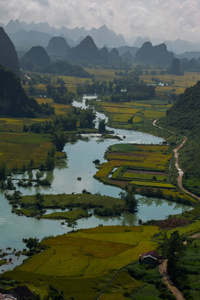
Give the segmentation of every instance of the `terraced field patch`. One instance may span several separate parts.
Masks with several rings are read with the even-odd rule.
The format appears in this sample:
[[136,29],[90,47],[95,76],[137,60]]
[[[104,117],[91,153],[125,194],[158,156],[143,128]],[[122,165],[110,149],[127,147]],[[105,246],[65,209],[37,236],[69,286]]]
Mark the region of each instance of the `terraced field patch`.
[[110,147],[106,153],[106,157],[108,161],[99,166],[99,170],[95,176],[105,182],[113,183],[115,185],[117,181],[120,186],[120,180],[124,188],[124,181],[128,184],[133,184],[139,187],[143,186],[148,187],[168,189],[174,189],[175,187],[168,181],[169,175],[169,166],[172,155],[169,151],[169,146],[165,145],[132,145],[118,144]]
[[[16,278],[22,284],[26,284],[30,288],[35,288],[36,292],[43,296],[47,294],[49,284],[51,284],[60,290],[63,290],[66,298],[74,297],[74,299],[95,299],[106,283],[110,280],[117,270],[133,261],[138,259],[139,255],[150,250],[156,249],[157,243],[151,241],[151,237],[158,232],[158,227],[154,226],[122,226],[104,227],[100,226],[95,228],[82,230],[72,233],[45,240],[41,243],[46,247],[45,251],[33,257],[24,264],[10,272],[4,274],[8,279]],[[118,277],[120,282],[124,278]],[[123,289],[120,294],[123,298]]]

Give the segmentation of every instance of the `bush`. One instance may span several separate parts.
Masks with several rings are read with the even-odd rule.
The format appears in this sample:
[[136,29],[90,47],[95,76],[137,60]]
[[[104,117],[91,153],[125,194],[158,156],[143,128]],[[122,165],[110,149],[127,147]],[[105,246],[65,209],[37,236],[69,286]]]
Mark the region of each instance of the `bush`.
[[128,266],[128,272],[132,277],[136,279],[140,279],[144,278],[147,273],[146,273],[145,269],[144,269],[137,265],[130,265],[132,266]]

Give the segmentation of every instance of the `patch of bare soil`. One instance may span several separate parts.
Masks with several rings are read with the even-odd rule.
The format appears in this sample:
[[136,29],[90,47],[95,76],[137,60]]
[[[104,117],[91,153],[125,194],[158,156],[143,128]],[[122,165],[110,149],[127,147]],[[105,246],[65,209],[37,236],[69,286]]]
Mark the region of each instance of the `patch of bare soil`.
[[161,220],[155,221],[154,225],[159,227],[163,229],[170,230],[174,228],[184,226],[189,224],[190,222],[189,220],[177,218],[172,218],[165,220]]
[[118,155],[125,156],[140,157],[146,157],[146,155],[139,154],[133,153],[118,152],[113,152],[113,154]]
[[140,170],[127,169],[126,172],[127,173],[141,174],[150,175],[157,175],[166,176],[169,174],[162,172],[156,172],[152,171]]
[[128,182],[126,181],[119,180],[107,179],[106,182],[111,184],[111,185],[115,184],[113,185],[117,185],[123,188],[123,187],[127,186]]

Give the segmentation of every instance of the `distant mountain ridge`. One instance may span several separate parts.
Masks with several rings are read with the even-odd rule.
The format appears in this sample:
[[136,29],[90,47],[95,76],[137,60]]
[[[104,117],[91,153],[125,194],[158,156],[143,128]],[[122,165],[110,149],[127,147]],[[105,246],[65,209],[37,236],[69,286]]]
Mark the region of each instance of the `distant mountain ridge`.
[[[80,38],[83,39],[88,35],[92,37],[98,47],[102,47],[106,45],[109,47],[117,47],[125,45],[126,43],[123,35],[118,35],[113,31],[107,28],[106,24],[102,26],[97,29],[93,28],[90,30],[86,30],[84,27],[80,28],[77,27],[73,29],[70,29],[63,26],[60,29],[52,27],[46,22],[42,23],[38,23],[31,22],[29,25],[25,22],[21,22],[18,20],[10,20],[7,25],[4,26],[5,31],[12,37],[17,33],[19,34],[19,31],[23,30],[27,32],[32,31],[38,32],[42,32],[51,36],[51,37],[56,36],[62,36],[68,38],[67,41],[71,47],[72,46],[76,46],[76,42],[80,43]],[[70,44],[70,40],[72,41],[72,45]],[[41,45],[46,47],[48,45]],[[75,44],[73,45],[73,41]],[[34,46],[36,45],[31,45]]]
[[153,46],[152,45],[150,42],[145,42],[140,49],[139,48],[135,55],[135,62],[143,64],[153,65],[162,66],[168,66],[171,64],[173,57],[174,59],[174,55],[173,53],[168,51],[167,48],[167,47],[164,43],[159,45]]

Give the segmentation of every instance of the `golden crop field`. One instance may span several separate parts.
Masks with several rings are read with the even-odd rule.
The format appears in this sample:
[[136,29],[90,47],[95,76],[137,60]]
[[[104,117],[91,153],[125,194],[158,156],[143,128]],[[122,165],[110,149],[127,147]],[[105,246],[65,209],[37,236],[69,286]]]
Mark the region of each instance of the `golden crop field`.
[[20,168],[24,165],[28,166],[31,159],[35,160],[34,161],[34,165],[38,167],[41,163],[45,161],[47,157],[48,151],[50,151],[52,147],[49,136],[43,135],[39,135],[31,133],[26,133],[9,132],[5,133],[0,133],[0,139],[1,137],[0,146],[1,151],[0,160],[0,165],[5,163],[8,169],[16,168]]
[[158,188],[164,188],[175,189],[175,186],[168,182],[169,163],[171,159],[172,155],[169,151],[169,145],[135,145],[135,148],[131,147],[123,147],[126,145],[120,144],[114,146],[106,152],[106,157],[108,162],[101,164],[98,171],[95,176],[97,178],[104,181],[115,185],[117,180],[119,186],[124,184],[124,182],[136,185],[137,186],[148,186]]
[[102,227],[82,230],[72,233],[45,240],[42,244],[48,248],[40,254],[33,257],[24,264],[10,272],[6,272],[5,275],[8,278],[15,278],[23,284],[27,284],[30,288],[34,287],[37,293],[43,295],[47,294],[49,284],[53,284],[56,288],[63,290],[66,298],[74,297],[76,299],[94,299],[99,293],[99,292],[115,273],[119,269],[137,259],[141,253],[156,249],[157,244],[151,241],[151,237],[158,232],[157,226],[124,226]]
[[111,81],[116,77],[118,77],[115,74],[116,70],[109,69],[93,68],[85,68],[86,71],[91,74],[94,75],[96,80],[99,81]]
[[[166,99],[166,94],[173,92],[174,94],[178,95],[184,92],[185,89],[197,83],[200,79],[200,73],[190,72],[185,72],[183,76],[179,76],[168,74],[161,75],[159,74],[155,75],[151,75],[149,71],[149,75],[141,75],[140,78],[145,81],[143,82],[150,83],[154,83],[156,82],[152,81],[153,76],[154,78],[158,78],[161,82],[168,83],[171,85],[165,86],[157,86],[156,89],[156,93],[159,98],[159,96],[163,97],[163,95],[164,95]],[[171,84],[172,80],[175,83]],[[158,69],[157,71],[156,69],[157,73],[159,73]]]

